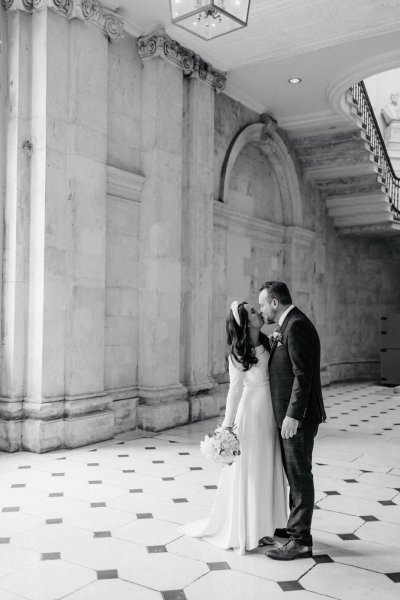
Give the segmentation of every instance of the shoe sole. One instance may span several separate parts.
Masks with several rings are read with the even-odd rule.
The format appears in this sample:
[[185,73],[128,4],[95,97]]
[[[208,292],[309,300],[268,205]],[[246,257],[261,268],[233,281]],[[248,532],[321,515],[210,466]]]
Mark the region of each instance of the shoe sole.
[[272,556],[267,553],[266,554],[267,557],[275,560],[286,561],[298,559],[303,558],[309,558],[313,556],[312,552],[310,551],[311,552],[307,552],[288,558],[290,557],[285,557],[285,558],[277,556]]

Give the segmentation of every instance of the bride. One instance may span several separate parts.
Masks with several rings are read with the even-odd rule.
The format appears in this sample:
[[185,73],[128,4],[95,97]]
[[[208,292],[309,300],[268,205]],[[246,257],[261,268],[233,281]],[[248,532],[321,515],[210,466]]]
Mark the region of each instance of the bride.
[[273,414],[268,379],[268,351],[261,342],[263,338],[268,348],[268,339],[260,332],[263,322],[261,316],[247,303],[234,301],[227,318],[227,337],[230,348],[229,359],[229,370],[230,384],[222,428],[232,428],[235,424],[242,452],[232,465],[223,466],[215,500],[209,518],[186,525],[181,529],[188,535],[201,538],[224,549],[234,548],[240,555],[259,546],[273,544],[274,529],[286,528],[287,518],[287,504],[286,481],[283,469],[278,432]]

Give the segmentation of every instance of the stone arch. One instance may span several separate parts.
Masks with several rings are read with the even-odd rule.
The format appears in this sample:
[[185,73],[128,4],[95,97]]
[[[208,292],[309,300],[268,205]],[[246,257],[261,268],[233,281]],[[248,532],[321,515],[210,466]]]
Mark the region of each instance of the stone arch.
[[226,203],[228,199],[230,180],[234,164],[240,153],[247,144],[256,143],[264,153],[269,161],[277,178],[282,198],[283,207],[284,224],[302,226],[302,201],[299,183],[295,167],[288,148],[282,138],[275,132],[276,122],[268,116],[264,122],[249,124],[239,131],[233,139],[226,153],[222,168],[219,195],[219,201]]

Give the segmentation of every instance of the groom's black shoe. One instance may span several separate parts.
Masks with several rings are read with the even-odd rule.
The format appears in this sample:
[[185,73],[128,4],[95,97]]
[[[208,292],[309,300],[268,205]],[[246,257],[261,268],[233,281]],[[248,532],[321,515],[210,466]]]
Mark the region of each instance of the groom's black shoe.
[[282,538],[284,539],[288,539],[291,537],[290,535],[285,528],[279,528],[275,530],[274,535],[276,537]]
[[280,547],[270,551],[266,552],[266,556],[273,559],[278,560],[286,561],[301,558],[305,558],[312,557],[312,546],[303,546],[299,544],[293,539],[292,539],[284,545]]

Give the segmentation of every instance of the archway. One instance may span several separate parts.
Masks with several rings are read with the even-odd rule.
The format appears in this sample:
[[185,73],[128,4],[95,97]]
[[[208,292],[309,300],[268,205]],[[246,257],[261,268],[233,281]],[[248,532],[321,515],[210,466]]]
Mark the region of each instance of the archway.
[[247,144],[256,143],[267,157],[271,165],[279,183],[285,225],[302,226],[302,205],[300,188],[295,166],[284,141],[276,131],[276,122],[267,115],[263,115],[263,122],[247,125],[234,137],[227,151],[222,168],[219,193],[219,200],[224,203],[229,203],[229,187],[233,166],[240,153]]

